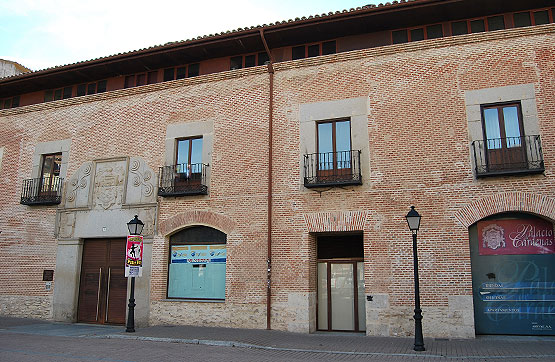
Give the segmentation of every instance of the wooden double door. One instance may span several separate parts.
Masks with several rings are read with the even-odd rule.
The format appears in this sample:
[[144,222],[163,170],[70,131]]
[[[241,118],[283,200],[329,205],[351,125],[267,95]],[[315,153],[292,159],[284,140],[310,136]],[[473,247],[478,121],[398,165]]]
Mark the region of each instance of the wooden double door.
[[127,284],[127,279],[124,274],[125,252],[125,239],[93,239],[84,241],[78,307],[78,321],[87,323],[110,324],[125,324],[126,318]]

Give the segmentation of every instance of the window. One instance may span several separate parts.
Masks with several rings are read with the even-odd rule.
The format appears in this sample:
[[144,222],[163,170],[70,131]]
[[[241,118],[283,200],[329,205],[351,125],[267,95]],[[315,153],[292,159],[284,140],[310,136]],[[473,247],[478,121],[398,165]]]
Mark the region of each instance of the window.
[[6,109],[19,107],[20,101],[20,96],[15,96],[10,98],[4,99],[0,99],[0,110],[2,109]]
[[72,97],[73,87],[74,86],[68,86],[70,87],[66,87],[53,90],[49,90],[45,91],[44,101],[46,102],[56,100],[66,99]]
[[322,55],[332,54],[336,53],[336,41],[328,41],[325,42],[307,45],[303,45],[297,46],[292,48],[292,58],[293,60]]
[[176,166],[179,173],[185,173],[189,174],[195,170],[195,165],[202,164],[202,137],[197,137],[191,138],[177,140],[177,145]]
[[410,29],[404,29],[392,31],[392,43],[396,44],[422,40],[439,38],[443,37],[443,28],[442,24],[427,25],[429,26]]
[[40,181],[40,194],[49,194],[53,192],[56,193],[60,182],[60,174],[62,159],[62,153],[55,153],[57,154],[44,155],[42,162]]
[[232,70],[262,65],[266,64],[269,60],[268,56],[266,52],[259,52],[261,53],[254,54],[244,55],[232,57],[230,59],[230,70]]
[[170,68],[164,69],[164,73],[163,78],[164,81],[171,81],[176,79],[180,79],[197,76],[199,75],[199,71],[200,65],[199,63],[195,63],[174,68]]
[[85,84],[81,84],[77,86],[77,96],[81,96],[105,92],[106,90],[107,81],[103,79],[103,81]]
[[153,72],[144,73],[133,75],[126,76],[124,83],[124,88],[128,88],[138,86],[143,86],[143,85],[156,83],[158,80],[158,71],[151,71]]
[[532,11],[528,11],[516,13],[513,14],[514,26],[517,27],[522,27],[534,25],[538,25],[547,24],[553,21],[553,17],[552,19],[553,14],[549,15],[549,9],[541,9],[543,10]]
[[170,247],[167,298],[176,298],[220,300],[225,300],[225,285],[227,250],[226,245],[226,234],[218,230],[205,226],[195,226],[183,230],[170,237]]

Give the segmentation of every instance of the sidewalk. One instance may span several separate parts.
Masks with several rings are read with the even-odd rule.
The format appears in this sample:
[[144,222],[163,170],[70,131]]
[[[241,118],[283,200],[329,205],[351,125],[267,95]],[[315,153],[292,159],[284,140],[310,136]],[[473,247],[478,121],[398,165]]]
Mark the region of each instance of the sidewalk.
[[358,334],[321,333],[313,334],[302,334],[278,331],[187,326],[155,326],[143,328],[136,328],[136,333],[126,333],[124,326],[111,326],[59,323],[40,320],[0,317],[0,333],[18,333],[87,338],[113,338],[158,341],[165,342],[228,346],[274,350],[336,353],[340,355],[419,357],[427,358],[475,360],[494,359],[509,359],[555,361],[555,337],[484,336],[469,340],[454,340],[425,338],[426,352],[416,352],[412,350],[413,338],[385,337],[369,337]]

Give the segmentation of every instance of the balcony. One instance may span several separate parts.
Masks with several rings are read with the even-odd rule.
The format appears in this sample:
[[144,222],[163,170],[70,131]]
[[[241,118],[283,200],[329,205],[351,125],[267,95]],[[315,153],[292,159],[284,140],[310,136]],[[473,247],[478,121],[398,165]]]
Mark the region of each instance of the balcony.
[[194,195],[207,195],[206,174],[206,169],[207,165],[200,163],[197,164],[182,164],[160,167],[159,174],[159,182],[158,195],[164,197],[168,197]]
[[362,181],[360,165],[360,150],[352,150],[346,151],[308,154],[304,156],[304,186],[308,188],[338,186],[361,185]]
[[538,135],[529,135],[531,136],[513,137],[473,141],[472,144],[472,151],[474,156],[476,176],[477,178],[501,175],[526,174],[530,174],[541,173],[545,171],[540,136]]
[[53,205],[60,204],[62,192],[63,179],[58,177],[47,177],[41,178],[27,179],[23,181],[21,195],[21,199],[20,203],[24,205]]

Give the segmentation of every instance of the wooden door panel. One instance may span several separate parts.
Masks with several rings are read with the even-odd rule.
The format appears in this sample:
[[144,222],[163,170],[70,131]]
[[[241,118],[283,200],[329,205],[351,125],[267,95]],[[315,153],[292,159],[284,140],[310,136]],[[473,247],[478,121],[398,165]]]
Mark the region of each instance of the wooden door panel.
[[119,269],[110,268],[109,273],[109,279],[107,295],[107,309],[105,321],[108,323],[119,324],[125,324],[127,293],[127,278],[125,277],[124,268],[117,268]]
[[100,298],[101,284],[102,275],[101,268],[89,268],[82,271],[80,286],[78,313],[78,321],[87,322],[97,322],[100,311],[98,302]]

